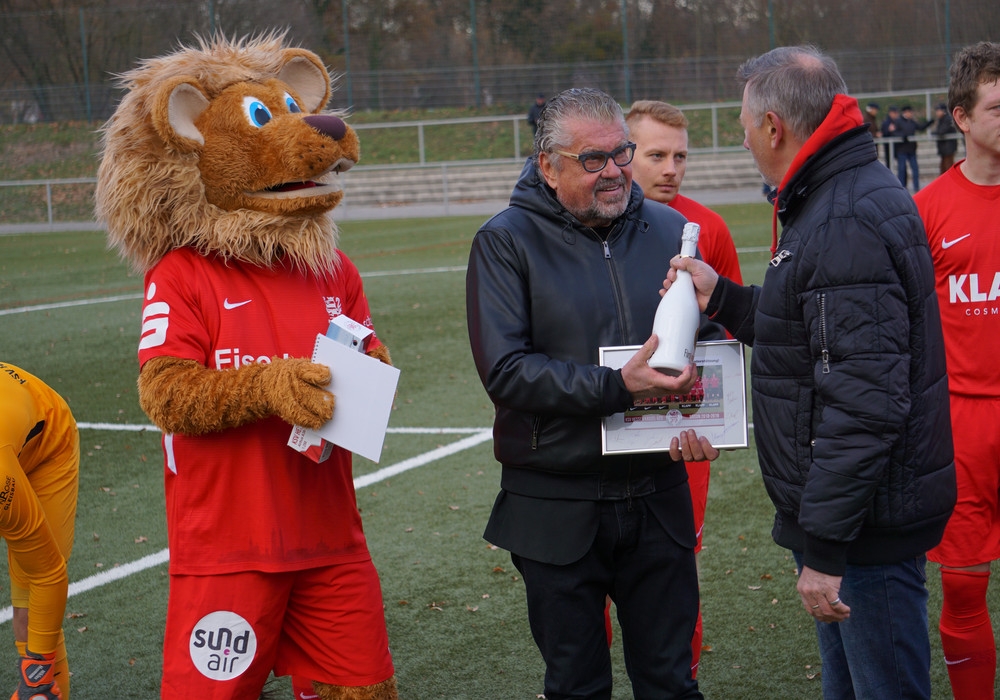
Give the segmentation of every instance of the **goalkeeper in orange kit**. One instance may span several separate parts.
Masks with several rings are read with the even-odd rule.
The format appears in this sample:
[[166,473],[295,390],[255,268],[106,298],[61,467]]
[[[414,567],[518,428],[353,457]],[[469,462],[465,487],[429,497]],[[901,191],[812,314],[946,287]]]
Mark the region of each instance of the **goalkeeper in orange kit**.
[[19,655],[19,684],[10,700],[69,700],[69,671],[62,629],[68,588],[67,559],[72,548],[78,489],[79,443],[76,423],[66,402],[52,389],[36,377],[8,363],[0,362],[0,534],[7,543],[15,641]]

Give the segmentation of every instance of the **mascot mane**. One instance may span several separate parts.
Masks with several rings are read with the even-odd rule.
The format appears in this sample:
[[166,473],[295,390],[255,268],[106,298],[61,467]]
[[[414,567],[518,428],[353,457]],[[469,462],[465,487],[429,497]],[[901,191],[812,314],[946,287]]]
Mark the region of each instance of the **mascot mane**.
[[336,268],[338,231],[330,213],[343,197],[337,176],[359,160],[358,137],[335,113],[321,113],[330,98],[330,75],[315,53],[284,46],[285,32],[233,40],[218,36],[210,40],[199,37],[197,46],[181,46],[175,52],[140,62],[136,68],[118,76],[119,85],[127,91],[112,117],[101,129],[102,156],[96,193],[96,217],[107,226],[109,244],[139,272],[143,274],[174,248],[191,247],[201,253],[267,267],[282,263],[323,275]]

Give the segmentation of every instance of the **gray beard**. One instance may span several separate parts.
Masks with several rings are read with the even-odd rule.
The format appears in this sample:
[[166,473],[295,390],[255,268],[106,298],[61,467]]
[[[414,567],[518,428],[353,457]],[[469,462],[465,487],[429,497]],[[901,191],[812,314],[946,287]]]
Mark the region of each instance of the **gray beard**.
[[[623,190],[623,196],[618,200],[607,202],[599,201],[596,197],[597,188],[595,190],[595,197],[591,204],[585,210],[578,212],[571,212],[582,222],[590,222],[590,226],[606,226],[611,224],[625,212],[629,199],[629,190]],[[623,176],[618,183],[624,187],[625,183]]]

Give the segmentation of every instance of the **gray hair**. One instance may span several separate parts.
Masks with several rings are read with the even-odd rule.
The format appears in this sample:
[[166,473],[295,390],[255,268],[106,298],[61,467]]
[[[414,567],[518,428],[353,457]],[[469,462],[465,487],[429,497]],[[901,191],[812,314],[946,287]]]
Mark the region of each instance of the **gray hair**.
[[627,137],[628,131],[621,106],[603,91],[592,88],[571,88],[556,95],[547,102],[538,119],[534,143],[533,157],[537,163],[538,154],[545,152],[551,153],[555,149],[568,146],[571,138],[567,130],[567,123],[577,118],[605,124],[620,124]]
[[847,87],[833,59],[809,45],[791,47],[779,47],[743,63],[738,70],[739,83],[746,88],[746,105],[753,124],[758,127],[769,110],[777,114],[799,140],[806,141],[828,115],[836,94],[847,94]]

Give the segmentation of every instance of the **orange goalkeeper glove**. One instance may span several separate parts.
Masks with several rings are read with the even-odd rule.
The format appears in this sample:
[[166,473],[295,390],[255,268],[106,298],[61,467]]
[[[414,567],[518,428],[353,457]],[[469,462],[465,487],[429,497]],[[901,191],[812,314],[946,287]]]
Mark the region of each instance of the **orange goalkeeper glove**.
[[59,687],[54,678],[54,671],[55,653],[42,655],[32,653],[29,649],[24,657],[20,659],[18,668],[20,680],[18,688],[11,696],[11,700],[62,700],[63,697]]

